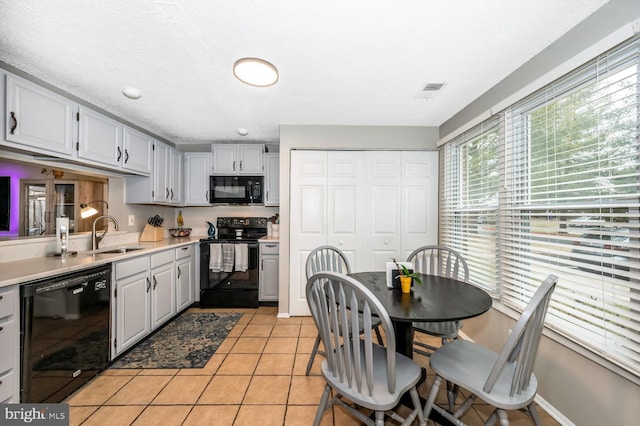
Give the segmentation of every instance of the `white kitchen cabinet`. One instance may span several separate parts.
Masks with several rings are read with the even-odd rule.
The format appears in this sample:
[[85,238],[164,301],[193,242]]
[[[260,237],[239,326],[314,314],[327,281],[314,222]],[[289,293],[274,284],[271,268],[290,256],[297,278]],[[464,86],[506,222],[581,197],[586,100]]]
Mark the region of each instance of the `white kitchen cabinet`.
[[183,154],[179,152],[174,148],[170,148],[169,153],[169,173],[168,182],[170,195],[169,204],[180,205],[183,200],[183,158]]
[[260,266],[259,289],[259,301],[277,301],[279,290],[279,242],[266,240],[268,241],[259,241],[260,245]]
[[73,157],[74,151],[74,115],[76,106],[74,102],[17,76],[6,74],[6,100],[5,139],[8,145],[27,150],[67,158]]
[[264,206],[279,206],[279,153],[266,153],[264,157],[265,167],[265,185]]
[[263,165],[264,145],[260,144],[212,144],[213,160],[213,174],[218,175],[264,175]]
[[195,252],[194,245],[190,245],[180,247],[175,249],[176,293],[176,312],[180,312],[188,307],[193,303],[195,295]]
[[184,155],[184,206],[210,206],[209,198],[210,182],[210,176],[212,172],[212,154],[208,152],[186,152]]
[[7,403],[18,403],[20,392],[19,386],[20,378],[20,355],[19,336],[20,332],[19,325],[20,321],[19,314],[19,287],[16,285],[0,289],[0,346],[2,350],[0,353],[0,404]]
[[149,256],[142,256],[133,259],[115,263],[115,300],[116,312],[114,349],[112,352],[114,358],[149,334],[151,330],[151,301],[149,296],[151,289]]
[[175,267],[174,250],[171,249],[114,263],[115,285],[115,336],[113,357],[117,356],[174,316],[176,312],[175,297]]
[[175,267],[175,257],[173,249],[160,252],[150,255],[152,288],[150,293],[151,297],[151,329],[154,330],[174,316],[176,312],[175,295],[176,284],[174,271]]
[[125,202],[129,203],[179,205],[182,203],[182,154],[168,145],[159,141],[154,141],[153,154],[153,165],[151,175],[147,177],[137,176],[129,176],[125,177]]
[[290,278],[290,300],[289,313],[293,315],[309,315],[305,292],[305,264],[308,254],[316,247],[327,244],[335,246],[344,252],[354,271],[383,270],[391,258],[405,259],[414,249],[427,244],[437,244],[438,216],[438,153],[434,151],[308,151],[298,150],[291,153]]
[[114,167],[120,167],[121,162],[124,155],[122,146],[123,130],[122,124],[90,109],[80,106],[77,115],[79,133],[78,134],[77,154],[79,158],[95,162]]
[[158,141],[155,141],[154,156],[153,177],[154,181],[153,190],[153,200],[159,203],[166,204],[180,204],[182,191],[181,188],[182,159],[181,154],[168,145]]
[[153,158],[153,147],[154,139],[148,135],[130,128],[127,126],[123,126],[123,145],[122,168],[127,171],[136,172],[139,174],[148,175],[152,172]]

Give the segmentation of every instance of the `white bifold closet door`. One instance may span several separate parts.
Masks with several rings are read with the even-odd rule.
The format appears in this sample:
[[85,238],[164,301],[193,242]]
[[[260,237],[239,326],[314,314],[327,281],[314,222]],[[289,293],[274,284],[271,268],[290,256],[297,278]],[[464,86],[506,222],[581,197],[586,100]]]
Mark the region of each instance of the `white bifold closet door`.
[[438,220],[438,154],[434,151],[312,151],[296,150],[291,152],[290,263],[290,315],[309,315],[305,292],[305,265],[308,254],[316,247],[327,244],[335,246],[345,253],[353,271],[383,271],[391,258],[405,259],[411,251],[424,244],[437,244]]

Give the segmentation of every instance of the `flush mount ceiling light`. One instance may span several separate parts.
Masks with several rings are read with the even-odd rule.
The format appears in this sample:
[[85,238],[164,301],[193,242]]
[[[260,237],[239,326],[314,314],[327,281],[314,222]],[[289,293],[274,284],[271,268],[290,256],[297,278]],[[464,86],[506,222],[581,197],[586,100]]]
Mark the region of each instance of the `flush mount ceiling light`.
[[259,87],[271,86],[277,82],[279,77],[277,68],[267,61],[257,58],[243,58],[235,61],[233,68],[233,72],[237,79],[238,79],[246,84]]
[[141,92],[139,89],[132,87],[125,87],[122,91],[125,96],[130,99],[136,100],[140,98],[141,96]]

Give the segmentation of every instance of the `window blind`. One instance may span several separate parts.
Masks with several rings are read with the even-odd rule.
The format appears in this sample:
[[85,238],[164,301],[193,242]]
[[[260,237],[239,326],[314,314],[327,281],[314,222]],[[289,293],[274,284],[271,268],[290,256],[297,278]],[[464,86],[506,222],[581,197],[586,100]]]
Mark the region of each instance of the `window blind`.
[[505,188],[500,204],[500,222],[503,226],[499,238],[501,250],[502,298],[504,303],[520,309],[524,307],[539,284],[550,272],[561,277],[546,320],[551,327],[636,373],[640,373],[640,275],[639,271],[640,147],[638,137],[640,44],[637,39],[596,59],[507,110],[507,154],[505,158]]
[[441,192],[440,237],[441,243],[458,251],[467,261],[470,272],[470,281],[486,289],[494,294],[498,294],[497,249],[497,218],[499,171],[498,152],[502,133],[499,125],[501,117],[496,117],[470,130],[444,146],[441,153],[441,181],[444,187]]

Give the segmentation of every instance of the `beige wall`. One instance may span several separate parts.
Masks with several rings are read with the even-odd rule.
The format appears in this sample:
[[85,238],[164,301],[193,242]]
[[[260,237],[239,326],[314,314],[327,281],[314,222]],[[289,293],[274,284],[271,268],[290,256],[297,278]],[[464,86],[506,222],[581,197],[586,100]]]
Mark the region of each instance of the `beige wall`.
[[438,129],[434,127],[357,126],[288,125],[280,125],[280,244],[279,271],[280,275],[279,292],[279,312],[283,317],[289,314],[289,239],[290,207],[289,203],[290,173],[290,151],[296,149],[332,149],[355,150],[388,150],[435,149],[438,136]]
[[[538,380],[538,394],[559,413],[567,419],[567,424],[574,424],[580,426],[600,426],[604,425],[629,426],[636,426],[640,420],[639,386],[551,338],[543,336],[540,344],[534,372]],[[495,351],[500,351],[510,330],[514,328],[515,320],[494,308],[480,317],[465,321],[462,331],[473,340]]]

